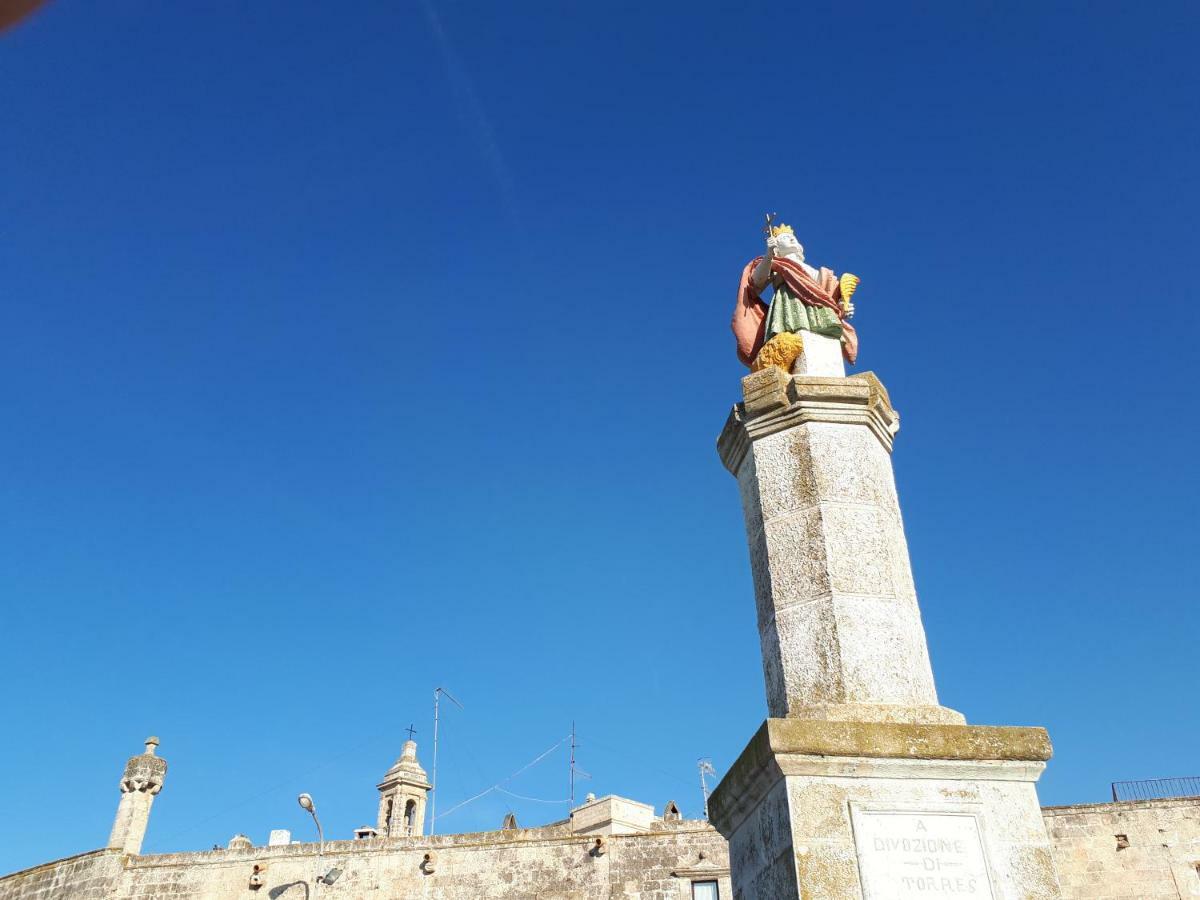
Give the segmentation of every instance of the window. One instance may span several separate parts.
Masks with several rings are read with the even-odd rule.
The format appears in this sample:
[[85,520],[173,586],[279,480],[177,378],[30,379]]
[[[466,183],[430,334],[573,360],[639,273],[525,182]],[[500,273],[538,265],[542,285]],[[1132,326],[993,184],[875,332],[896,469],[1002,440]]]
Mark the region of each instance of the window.
[[407,802],[405,809],[404,816],[406,833],[410,835],[414,833],[415,820],[416,816],[416,805],[415,801],[410,799]]
[[692,896],[693,900],[719,900],[718,882],[714,880],[707,881],[696,881],[692,883]]

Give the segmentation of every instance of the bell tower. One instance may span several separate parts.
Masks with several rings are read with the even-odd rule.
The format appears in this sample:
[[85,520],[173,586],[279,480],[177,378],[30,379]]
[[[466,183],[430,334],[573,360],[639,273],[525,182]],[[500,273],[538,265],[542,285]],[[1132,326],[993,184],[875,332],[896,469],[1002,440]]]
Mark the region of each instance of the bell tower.
[[424,820],[427,797],[432,787],[416,756],[416,742],[410,738],[404,743],[400,758],[393,764],[377,787],[380,792],[380,802],[376,831],[382,836],[421,836],[424,832]]

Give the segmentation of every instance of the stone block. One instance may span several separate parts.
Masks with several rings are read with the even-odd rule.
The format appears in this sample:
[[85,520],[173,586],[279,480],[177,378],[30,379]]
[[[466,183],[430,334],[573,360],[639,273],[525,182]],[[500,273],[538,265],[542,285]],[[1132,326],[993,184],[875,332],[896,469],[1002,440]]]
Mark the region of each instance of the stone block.
[[746,376],[742,381],[745,411],[748,418],[753,418],[763,414],[786,408],[789,402],[787,393],[790,381],[787,373],[775,366],[769,366],[764,369]]
[[[917,851],[898,845],[864,849],[856,840],[855,814],[890,817],[933,830],[966,823],[979,840],[976,869],[986,860],[994,899],[1016,897],[1046,900],[1059,896],[1047,839],[1032,787],[1051,751],[1043,729],[816,722],[768,719],[710,799],[711,821],[729,837],[735,896],[754,896],[765,881],[796,878],[798,892],[775,897],[820,897],[829,900],[860,900],[864,873],[902,864]],[[775,846],[790,838],[792,855],[772,854],[762,820],[780,815],[779,785],[787,790],[787,835],[775,827]],[[937,853],[960,854],[960,850],[941,848]]]
[[937,699],[927,648],[917,609],[908,603],[891,598],[847,596],[835,596],[831,601],[839,639],[843,701],[850,703],[909,706],[937,706]]

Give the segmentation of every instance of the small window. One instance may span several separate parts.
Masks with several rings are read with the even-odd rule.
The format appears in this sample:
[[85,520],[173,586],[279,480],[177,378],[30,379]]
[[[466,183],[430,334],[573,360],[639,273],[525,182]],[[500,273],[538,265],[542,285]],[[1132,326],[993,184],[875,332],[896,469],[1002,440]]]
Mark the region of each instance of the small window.
[[719,900],[718,882],[714,880],[708,881],[696,881],[692,883],[692,896],[693,900]]

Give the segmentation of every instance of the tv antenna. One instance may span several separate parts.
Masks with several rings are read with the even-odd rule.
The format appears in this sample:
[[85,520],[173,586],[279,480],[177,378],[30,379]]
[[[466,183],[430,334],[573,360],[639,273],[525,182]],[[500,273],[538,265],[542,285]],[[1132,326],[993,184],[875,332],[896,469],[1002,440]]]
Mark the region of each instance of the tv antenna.
[[697,765],[703,798],[705,820],[708,820],[709,813],[708,808],[709,792],[706,780],[706,775],[710,775],[715,777],[715,771],[710,759],[703,758],[697,761]]
[[576,739],[575,723],[573,719],[571,726],[569,766],[570,775],[569,778],[569,809],[574,806],[575,794],[575,782],[577,775],[582,778],[590,779],[591,775],[577,766],[575,751],[579,745]]
[[437,794],[438,762],[439,707],[441,696],[444,695],[461,709],[465,707],[444,688],[439,686],[434,690],[434,713],[432,777],[430,795],[431,810],[430,829],[430,836],[436,832],[436,806]]

